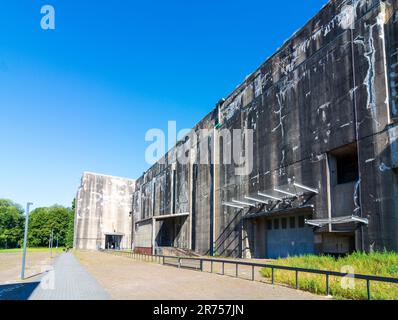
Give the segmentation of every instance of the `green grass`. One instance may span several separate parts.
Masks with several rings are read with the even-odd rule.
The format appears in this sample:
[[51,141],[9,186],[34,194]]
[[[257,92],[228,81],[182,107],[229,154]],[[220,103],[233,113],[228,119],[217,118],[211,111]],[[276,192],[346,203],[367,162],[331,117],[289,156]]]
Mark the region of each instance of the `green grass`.
[[[47,247],[43,248],[27,248],[27,252],[50,252],[50,249]],[[3,253],[21,253],[22,251],[21,247],[16,249],[0,249],[0,254]],[[64,249],[64,247],[60,247],[56,248],[52,248],[53,252],[62,252]]]
[[[385,252],[368,254],[362,253],[355,253],[351,255],[337,259],[329,256],[312,256],[292,257],[276,260],[273,264],[284,266],[333,271],[342,272],[349,272],[341,268],[350,266],[355,274],[373,275],[398,278],[398,253],[393,253]],[[329,281],[330,287],[330,294],[336,299],[349,299],[360,300],[367,299],[366,281],[362,280],[353,280],[355,285],[354,288],[344,289],[342,285],[342,278],[338,277],[330,277]],[[325,276],[299,273],[299,289],[322,295],[326,295],[326,283]],[[372,299],[379,300],[398,300],[398,284],[383,283],[371,281],[371,291]],[[295,287],[295,272],[291,271],[275,270],[275,281]],[[271,269],[264,268],[260,271],[263,277],[271,278]]]

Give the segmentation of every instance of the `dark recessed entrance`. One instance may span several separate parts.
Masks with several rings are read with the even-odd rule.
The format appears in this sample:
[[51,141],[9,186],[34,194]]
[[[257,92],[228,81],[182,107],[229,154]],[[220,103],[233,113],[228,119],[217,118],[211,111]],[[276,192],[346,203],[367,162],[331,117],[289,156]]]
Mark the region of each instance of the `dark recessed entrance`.
[[105,248],[108,249],[120,250],[120,247],[122,239],[122,235],[105,235]]
[[158,221],[159,231],[156,238],[156,247],[180,247],[184,246],[185,242],[185,235],[181,233],[182,226],[183,226],[186,220],[186,216],[182,217],[178,217],[170,219],[166,219]]

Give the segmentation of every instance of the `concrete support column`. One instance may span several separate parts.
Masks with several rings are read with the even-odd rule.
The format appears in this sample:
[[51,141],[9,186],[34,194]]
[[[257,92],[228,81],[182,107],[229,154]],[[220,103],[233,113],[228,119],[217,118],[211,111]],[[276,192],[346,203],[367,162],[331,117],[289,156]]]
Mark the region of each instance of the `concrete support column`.
[[219,144],[219,134],[218,129],[214,128],[213,142],[214,150],[214,155],[213,160],[214,158],[213,184],[214,188],[213,189],[213,231],[212,229],[213,235],[213,255],[218,254],[216,253],[217,243],[217,220],[219,216],[220,206],[219,207],[220,201],[220,196],[219,191],[220,193],[219,172],[220,161]]
[[[189,165],[189,213],[190,213],[188,218],[189,220],[188,240],[188,247],[191,251],[193,249],[192,247],[193,225],[192,221],[193,217],[193,200],[194,202],[193,193],[193,168],[192,157],[192,153],[191,154],[191,162]],[[192,151],[192,149],[191,148],[191,153]]]
[[156,219],[154,218],[152,218],[152,254],[154,255],[156,254],[155,250],[156,240]]

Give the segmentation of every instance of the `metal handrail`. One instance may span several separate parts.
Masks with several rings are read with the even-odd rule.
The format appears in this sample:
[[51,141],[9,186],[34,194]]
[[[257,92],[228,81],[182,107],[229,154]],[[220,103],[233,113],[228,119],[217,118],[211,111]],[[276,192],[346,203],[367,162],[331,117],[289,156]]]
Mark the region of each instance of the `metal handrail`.
[[368,275],[344,273],[333,271],[312,269],[277,265],[272,264],[241,261],[222,259],[217,259],[198,257],[184,257],[161,255],[150,255],[135,253],[131,251],[103,250],[100,251],[126,254],[132,257],[143,257],[146,261],[154,259],[160,263],[160,260],[164,264],[170,264],[165,262],[165,259],[177,259],[179,268],[184,268],[181,263],[182,260],[198,261],[201,267],[197,269],[203,272],[203,262],[211,262],[211,273],[213,273],[213,263],[222,263],[222,275],[225,275],[225,264],[231,264],[236,266],[236,271],[235,276],[238,277],[238,270],[239,266],[248,266],[252,267],[252,275],[251,280],[254,281],[254,269],[255,267],[271,269],[272,273],[271,276],[272,284],[275,284],[275,270],[279,270],[294,271],[296,277],[295,279],[296,289],[298,289],[298,279],[299,273],[306,273],[322,275],[326,275],[326,293],[328,297],[330,292],[329,279],[330,276],[341,277],[349,277],[353,279],[365,280],[367,284],[367,294],[368,300],[371,300],[371,288],[370,283],[371,281],[388,283],[398,283],[398,278]]

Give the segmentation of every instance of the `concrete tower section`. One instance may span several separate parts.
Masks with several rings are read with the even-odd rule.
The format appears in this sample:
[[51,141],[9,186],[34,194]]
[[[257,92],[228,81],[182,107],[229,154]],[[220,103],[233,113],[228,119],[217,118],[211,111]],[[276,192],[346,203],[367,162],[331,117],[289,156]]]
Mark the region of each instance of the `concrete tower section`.
[[100,174],[85,172],[81,180],[81,184],[78,190],[76,201],[74,241],[74,248],[88,250],[97,250],[101,248],[120,249],[127,249],[131,248],[131,208],[135,182],[134,180]]

